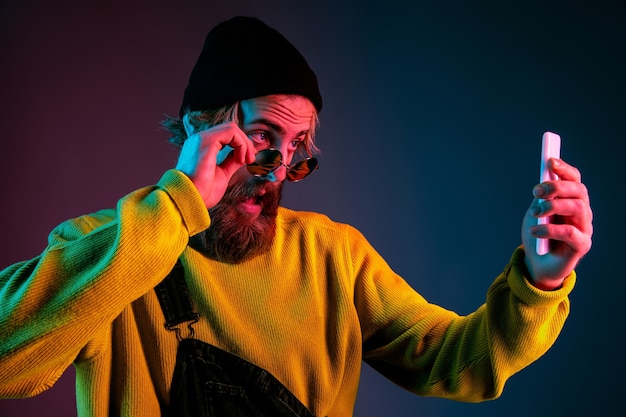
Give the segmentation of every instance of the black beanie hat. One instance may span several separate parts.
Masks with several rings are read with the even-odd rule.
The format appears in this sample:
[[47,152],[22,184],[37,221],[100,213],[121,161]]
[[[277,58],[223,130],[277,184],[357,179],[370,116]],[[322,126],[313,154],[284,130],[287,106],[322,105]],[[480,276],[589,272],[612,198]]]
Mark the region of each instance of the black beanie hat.
[[186,111],[214,109],[242,100],[274,94],[296,94],[309,98],[319,113],[322,107],[322,99],[315,74],[299,51],[282,35],[258,19],[250,17],[235,17],[217,25],[207,35],[200,55],[191,73],[188,85],[185,90],[180,113],[181,118]]

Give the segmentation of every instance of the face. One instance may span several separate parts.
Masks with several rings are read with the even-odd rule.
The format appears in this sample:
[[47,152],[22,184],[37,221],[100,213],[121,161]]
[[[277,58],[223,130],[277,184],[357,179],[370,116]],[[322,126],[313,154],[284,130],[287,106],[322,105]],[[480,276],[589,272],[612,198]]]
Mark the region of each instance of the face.
[[[257,151],[269,148],[275,149],[281,152],[284,164],[289,165],[297,151],[304,151],[306,138],[311,129],[311,124],[315,116],[315,110],[313,104],[307,99],[300,96],[276,95],[249,100],[241,101],[242,121],[242,129],[254,144]],[[286,169],[282,167],[266,177],[269,182],[282,182],[285,178]],[[237,181],[239,176],[235,176],[232,180]],[[240,171],[247,175],[246,169]]]
[[[265,177],[254,177],[244,165],[232,177],[225,195],[219,203],[209,211],[212,220],[210,228],[201,235],[202,245],[208,256],[221,261],[231,263],[239,263],[267,250],[271,244],[275,233],[275,221],[282,191],[282,184],[285,179],[286,168],[282,166]],[[316,110],[309,100],[302,97],[280,95],[241,101],[242,128],[258,151],[269,148],[278,149],[283,156],[283,163],[289,165],[295,154],[303,149]]]

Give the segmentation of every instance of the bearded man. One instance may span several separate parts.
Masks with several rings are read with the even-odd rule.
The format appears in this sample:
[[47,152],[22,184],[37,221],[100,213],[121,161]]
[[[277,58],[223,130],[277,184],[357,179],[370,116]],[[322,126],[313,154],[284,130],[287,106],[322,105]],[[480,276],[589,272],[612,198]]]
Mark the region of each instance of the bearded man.
[[[522,223],[522,243],[487,292],[486,303],[465,317],[428,302],[396,274],[356,228],[335,222],[322,214],[289,210],[279,205],[283,181],[300,181],[317,169],[315,131],[322,103],[316,76],[302,55],[279,33],[255,18],[235,17],[210,30],[185,92],[179,116],[164,121],[181,151],[176,167],[166,172],[158,183],[124,196],[114,208],[62,222],[50,235],[48,247],[38,257],[6,267],[0,274],[0,362],[0,397],[23,397],[38,394],[51,386],[71,363],[76,367],[78,416],[351,416],[355,404],[362,360],[399,385],[415,393],[472,402],[499,397],[508,378],[541,356],[556,339],[569,312],[568,296],[575,283],[574,266],[591,247],[591,212],[588,196],[577,169],[560,160],[551,160],[551,171],[561,179],[540,184]],[[551,253],[540,257],[533,249],[537,237],[551,240]],[[538,227],[536,218],[553,215],[560,221]]]

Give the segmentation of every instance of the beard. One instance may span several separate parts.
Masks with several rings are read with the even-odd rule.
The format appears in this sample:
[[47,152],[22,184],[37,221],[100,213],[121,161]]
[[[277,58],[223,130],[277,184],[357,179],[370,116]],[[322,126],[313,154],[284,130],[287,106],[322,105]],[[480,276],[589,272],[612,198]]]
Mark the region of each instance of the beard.
[[[191,244],[211,259],[235,265],[269,250],[273,242],[276,229],[276,218],[282,194],[282,183],[276,184],[262,180],[258,180],[251,183],[238,183],[228,188],[223,197],[217,205],[209,210],[211,221],[210,227],[192,238]],[[261,212],[257,214],[247,213],[239,210],[237,206],[243,201],[254,198],[255,203],[261,205]]]

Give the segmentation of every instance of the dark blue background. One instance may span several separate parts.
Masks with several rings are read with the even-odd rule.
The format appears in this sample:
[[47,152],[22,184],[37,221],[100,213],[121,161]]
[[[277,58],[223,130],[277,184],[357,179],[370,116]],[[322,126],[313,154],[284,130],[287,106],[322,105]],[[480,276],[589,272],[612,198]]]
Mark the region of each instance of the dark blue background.
[[[34,256],[45,247],[48,232],[62,220],[114,205],[120,197],[137,188],[155,183],[163,172],[175,164],[176,155],[158,124],[165,114],[177,114],[182,92],[207,30],[216,23],[235,14],[256,15],[281,31],[303,52],[317,72],[325,101],[318,138],[321,169],[301,184],[288,184],[286,206],[324,212],[334,219],[357,226],[400,274],[427,298],[461,313],[472,312],[484,299],[486,290],[520,241],[520,223],[537,179],[541,133],[550,129],[563,135],[562,157],[580,168],[591,195],[595,216],[594,247],[578,269],[579,282],[572,296],[572,313],[557,343],[543,358],[511,379],[499,400],[475,405],[416,397],[387,382],[365,366],[355,416],[506,416],[614,415],[623,405],[620,379],[626,371],[622,344],[624,275],[620,269],[626,225],[624,221],[624,167],[626,128],[626,3],[619,0],[559,1],[385,1],[373,6],[360,1],[253,1],[82,1],[5,0],[0,3],[0,96],[2,205],[0,267]],[[0,401],[0,416],[72,416],[75,412],[71,368],[55,387],[35,399]],[[266,61],[248,63],[254,66],[275,65],[269,52]]]

